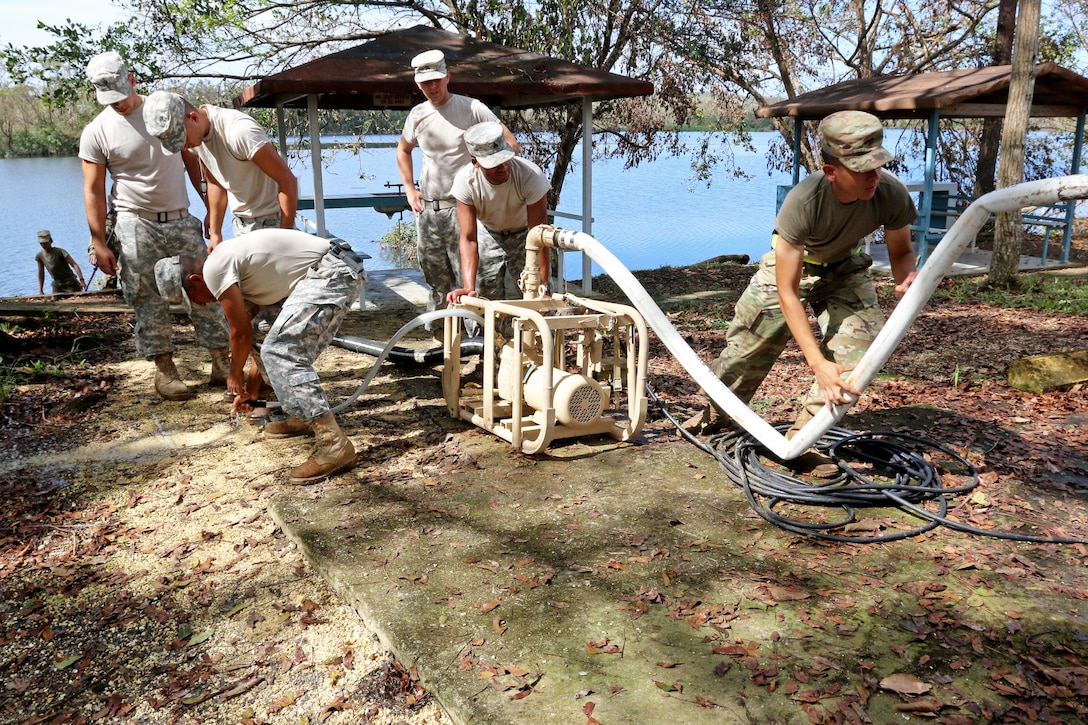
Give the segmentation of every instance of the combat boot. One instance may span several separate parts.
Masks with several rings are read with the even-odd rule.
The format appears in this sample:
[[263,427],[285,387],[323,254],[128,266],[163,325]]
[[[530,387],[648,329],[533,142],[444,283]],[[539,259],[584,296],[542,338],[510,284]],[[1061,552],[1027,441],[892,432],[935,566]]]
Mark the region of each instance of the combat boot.
[[230,363],[231,365],[230,350],[227,346],[219,348],[208,348],[211,359],[211,369],[209,385],[214,386],[218,386],[225,385],[230,372]]
[[187,401],[190,397],[190,392],[188,388],[180,378],[174,362],[170,353],[164,353],[152,358],[156,368],[154,384],[156,391],[163,399],[173,401]]
[[682,429],[695,436],[703,436],[715,434],[732,427],[730,418],[711,400],[703,409],[681,424]]
[[[812,447],[796,458],[781,463],[795,473],[812,476],[816,478],[827,479],[836,477],[841,471],[838,465],[829,457],[819,452],[816,448]],[[787,440],[791,440],[813,416],[805,410],[793,424],[785,435]]]
[[354,467],[356,463],[355,449],[351,442],[338,426],[333,413],[330,412],[312,421],[311,425],[317,438],[318,447],[314,454],[305,462],[291,471],[289,479],[290,483],[299,484],[314,482]]
[[289,416],[283,419],[271,421],[264,426],[264,433],[265,437],[273,439],[281,439],[300,436],[310,436],[314,435],[314,431],[311,425],[293,416]]

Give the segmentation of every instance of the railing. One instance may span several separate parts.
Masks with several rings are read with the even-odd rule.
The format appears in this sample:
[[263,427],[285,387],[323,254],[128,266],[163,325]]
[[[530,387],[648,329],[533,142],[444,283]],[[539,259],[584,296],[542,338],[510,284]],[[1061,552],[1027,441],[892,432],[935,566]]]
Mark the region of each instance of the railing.
[[[929,246],[938,244],[953,224],[976,198],[971,196],[960,194],[957,185],[948,183],[934,183],[928,226],[923,229],[921,222],[912,226],[915,236],[920,262],[924,263],[930,251]],[[1045,265],[1048,259],[1051,234],[1056,231],[1063,233],[1063,243],[1059,261],[1063,263],[1069,260],[1070,237],[1067,232],[1072,202],[1027,207],[1021,214],[1022,223],[1026,231],[1042,233],[1043,239],[1041,258]],[[909,191],[920,194],[924,193],[924,184],[906,184]],[[973,252],[977,250],[976,239],[972,238],[969,249]]]

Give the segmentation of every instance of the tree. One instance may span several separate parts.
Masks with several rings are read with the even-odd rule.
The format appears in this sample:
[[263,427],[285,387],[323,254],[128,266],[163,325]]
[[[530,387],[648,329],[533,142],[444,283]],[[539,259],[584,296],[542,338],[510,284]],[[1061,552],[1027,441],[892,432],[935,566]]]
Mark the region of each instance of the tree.
[[[984,118],[980,138],[974,188],[974,195],[980,196],[994,189],[999,143],[1002,130],[1002,122],[1000,118]],[[1011,62],[1017,0],[1000,0],[998,15],[991,59],[992,65],[1007,65]]]
[[[1040,0],[1020,0],[1012,62],[1012,72],[1002,138],[998,186],[1004,188],[1023,182],[1024,168],[1024,149],[1034,90],[1034,75],[1039,46]],[[993,286],[1010,286],[1015,285],[1023,236],[1021,214],[1019,210],[1013,212],[999,213],[996,218],[994,251],[986,284]]]

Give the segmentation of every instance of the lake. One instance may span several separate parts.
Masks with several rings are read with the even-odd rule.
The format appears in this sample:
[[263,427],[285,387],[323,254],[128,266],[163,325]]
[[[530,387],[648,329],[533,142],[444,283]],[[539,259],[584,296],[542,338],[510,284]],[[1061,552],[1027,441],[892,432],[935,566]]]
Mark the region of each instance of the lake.
[[[625,171],[621,160],[595,161],[593,168],[594,204],[593,236],[608,247],[624,265],[633,270],[690,264],[723,254],[748,254],[753,260],[767,250],[775,209],[776,185],[790,182],[789,173],[768,174],[764,154],[773,133],[754,133],[755,152],[735,148],[737,165],[753,177],[736,181],[725,172],[719,173],[711,188],[693,181],[688,157],[667,157]],[[36,231],[49,228],[56,246],[67,249],[83,269],[85,279],[92,275],[86,252],[88,236],[82,200],[80,161],[75,158],[0,159],[0,203],[8,223],[0,247],[9,261],[0,276],[0,296],[37,294]],[[383,184],[399,181],[393,147],[374,147],[354,153],[341,151],[325,166],[323,180],[326,195],[357,195],[393,191]],[[367,263],[369,269],[388,269],[394,266],[377,243],[396,221],[374,209],[328,209],[325,220],[329,230],[372,257]],[[573,214],[581,213],[581,166],[568,179],[558,211]],[[292,156],[290,162],[300,181],[300,195],[312,197],[313,187],[308,160]],[[576,254],[566,255],[567,278],[579,278],[581,266]],[[560,227],[581,230],[580,222],[562,218],[556,221]],[[203,208],[191,190],[193,212]],[[417,150],[416,173],[421,168]],[[93,288],[102,275],[96,273]],[[303,214],[313,219],[312,210]],[[229,235],[229,218],[224,226]]]

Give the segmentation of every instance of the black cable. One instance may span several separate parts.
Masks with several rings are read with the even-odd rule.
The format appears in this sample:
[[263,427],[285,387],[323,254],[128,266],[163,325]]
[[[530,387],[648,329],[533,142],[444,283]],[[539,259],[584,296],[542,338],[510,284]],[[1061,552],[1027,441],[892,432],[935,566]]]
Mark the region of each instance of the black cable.
[[[813,447],[839,465],[839,475],[815,482],[790,475],[768,461],[772,457],[759,441],[744,430],[710,436],[704,442],[685,430],[660,401],[653,389],[647,384],[648,395],[686,439],[715,458],[732,481],[741,486],[752,509],[765,520],[791,532],[823,540],[852,543],[880,543],[910,538],[942,526],[961,532],[1008,540],[1038,543],[1088,543],[1088,538],[1041,537],[974,527],[947,517],[952,497],[965,494],[978,487],[978,470],[962,455],[929,439],[890,431],[861,433],[833,426]],[[842,532],[857,521],[858,508],[895,508],[917,522],[908,529],[875,536],[857,536]],[[968,482],[951,486],[933,460],[940,460],[948,478],[955,476]],[[828,521],[824,512],[812,509],[840,508],[843,515]],[[788,430],[790,423],[774,424],[779,433]]]

